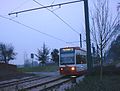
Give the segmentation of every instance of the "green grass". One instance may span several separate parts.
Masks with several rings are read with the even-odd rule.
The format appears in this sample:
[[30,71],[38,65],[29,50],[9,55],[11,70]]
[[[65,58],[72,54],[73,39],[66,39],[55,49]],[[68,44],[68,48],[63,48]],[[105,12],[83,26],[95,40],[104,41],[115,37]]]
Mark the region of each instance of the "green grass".
[[58,68],[57,64],[51,64],[49,65],[40,66],[32,67],[28,67],[18,68],[19,71],[26,72],[53,72],[58,70]]
[[99,76],[90,76],[86,77],[83,81],[84,82],[81,82],[74,87],[68,90],[65,91],[120,91],[120,76],[103,76],[103,81],[102,79],[101,81]]
[[[94,71],[93,74],[87,75],[83,80],[83,81],[73,87],[69,89],[66,89],[66,91],[120,91],[120,74],[120,70],[116,70],[119,71],[119,72],[116,72],[115,69],[111,70],[112,71],[107,71],[108,69],[103,72],[103,78],[104,79],[100,80],[99,71],[98,69]],[[109,67],[107,68],[111,68],[113,67]]]

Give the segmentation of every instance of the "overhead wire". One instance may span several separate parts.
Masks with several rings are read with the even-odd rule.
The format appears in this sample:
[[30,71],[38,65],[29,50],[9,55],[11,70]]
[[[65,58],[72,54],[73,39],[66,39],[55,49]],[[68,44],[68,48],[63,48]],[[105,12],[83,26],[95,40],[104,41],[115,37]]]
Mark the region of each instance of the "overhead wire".
[[[54,12],[48,8],[45,8],[52,13],[65,24],[73,31],[77,33],[77,34],[81,34],[77,31],[70,25],[59,16]],[[37,1],[36,0],[32,0],[36,3],[39,4],[39,5],[44,7],[44,5],[43,5]]]
[[[18,9],[22,6],[26,4],[27,3],[29,3],[27,2],[31,0],[24,0],[24,2],[23,2],[18,6],[11,11],[11,13]],[[15,17],[10,17],[13,19],[17,17],[17,13]]]
[[56,0],[53,0],[51,4],[52,5],[55,1]]
[[8,15],[17,14],[21,13],[28,12],[35,10],[47,8],[52,7],[59,6],[60,8],[63,4],[64,5],[75,3],[83,1],[84,0],[76,0],[78,1],[74,1],[62,3],[51,5],[46,6],[42,7],[34,8],[23,10],[15,12],[9,13],[8,14]]
[[[20,22],[6,17],[2,16],[2,18],[5,18],[17,23],[23,26],[36,31],[40,33],[48,36],[63,42],[68,43],[70,42],[67,42],[61,39],[46,33],[39,31],[39,30],[24,24]],[[54,10],[50,10],[48,7],[47,9],[52,13],[59,19],[64,23],[72,30],[78,34],[81,34],[77,31],[66,22],[59,16],[54,12],[52,11]],[[20,6],[16,8],[16,9],[21,7],[22,6],[27,2],[29,1],[27,0],[25,1],[23,2],[25,3],[20,4]],[[35,0],[33,0],[33,1],[42,6],[45,6],[41,4]],[[52,5],[55,1],[56,0],[53,0],[52,3]],[[0,16],[1,18],[1,14]],[[59,8],[60,8],[60,7],[59,6]],[[15,9],[14,8],[14,10],[15,10]],[[55,10],[56,10],[56,9],[55,8]],[[16,15],[17,17],[17,14]]]
[[17,7],[10,12],[12,12],[18,9],[22,6],[26,4],[27,3],[29,3],[27,2],[31,0],[26,0],[23,2]]
[[60,41],[66,43],[67,43],[67,42],[61,39],[49,34],[39,31],[39,30],[32,27],[24,24],[20,22],[10,18],[6,17],[2,15],[0,15],[0,17],[14,22],[23,26],[30,29],[40,33],[47,36]]
[[61,8],[59,7],[57,8],[56,8],[52,10],[53,12]]
[[[55,2],[55,0],[53,0],[51,4],[52,6]],[[51,11],[54,11],[60,8],[59,6],[58,8],[56,8],[53,10]],[[52,9],[54,8],[52,7],[51,7]]]

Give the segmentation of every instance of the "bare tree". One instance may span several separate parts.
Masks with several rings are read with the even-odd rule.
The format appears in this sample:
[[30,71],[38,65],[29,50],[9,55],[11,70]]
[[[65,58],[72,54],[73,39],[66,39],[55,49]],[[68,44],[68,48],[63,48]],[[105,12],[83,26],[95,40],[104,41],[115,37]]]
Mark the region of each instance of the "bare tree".
[[14,51],[14,47],[12,45],[8,45],[6,44],[0,43],[0,57],[1,55],[0,61],[4,61],[3,62],[8,64],[10,60],[14,60],[16,55],[16,53]]
[[38,49],[38,53],[36,54],[35,54],[37,58],[37,59],[43,66],[45,64],[48,58],[49,53],[49,49],[50,48],[46,47],[45,43],[44,43],[42,48],[40,49]]
[[109,12],[110,11],[109,8],[109,4],[108,0],[97,0],[97,3],[93,5],[95,6],[94,10],[95,9],[92,16],[90,17],[92,17],[91,20],[92,22],[91,27],[91,31],[93,38],[93,39],[95,42],[97,50],[97,52],[100,57],[101,73],[100,71],[101,77],[102,80],[102,74],[103,58],[104,54],[106,49],[114,36],[117,36],[115,35],[119,32],[120,26],[118,26],[118,22],[117,19],[118,15],[113,19]]

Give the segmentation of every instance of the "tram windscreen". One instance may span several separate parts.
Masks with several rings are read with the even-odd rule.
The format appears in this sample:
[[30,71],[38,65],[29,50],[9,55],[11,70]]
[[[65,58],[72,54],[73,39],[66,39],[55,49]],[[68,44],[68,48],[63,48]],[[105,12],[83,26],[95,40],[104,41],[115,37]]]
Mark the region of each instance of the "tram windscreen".
[[64,53],[60,55],[60,64],[63,65],[70,64],[74,64],[75,63],[74,58],[74,53]]

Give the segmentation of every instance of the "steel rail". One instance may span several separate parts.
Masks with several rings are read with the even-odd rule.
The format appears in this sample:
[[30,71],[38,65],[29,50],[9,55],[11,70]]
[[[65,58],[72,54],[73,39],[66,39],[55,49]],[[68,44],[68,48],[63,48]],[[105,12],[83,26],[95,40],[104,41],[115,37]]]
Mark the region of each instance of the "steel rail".
[[7,82],[2,84],[1,82],[0,87],[1,88],[3,88],[16,85],[17,84],[21,84],[27,82],[31,82],[32,81],[41,79],[49,77],[49,76],[42,77],[36,76],[34,77],[32,77],[24,79],[19,79],[15,81],[12,81],[7,83]]
[[40,90],[38,91],[44,91],[45,90],[46,91],[48,89],[53,88],[57,86],[67,82],[71,80],[69,77],[69,79],[67,78],[65,79],[64,76],[60,77],[53,79],[50,80],[42,83],[38,83],[37,85],[37,83],[31,86],[26,87],[19,90],[28,90],[26,91],[31,90],[31,91],[37,88],[38,89]]

